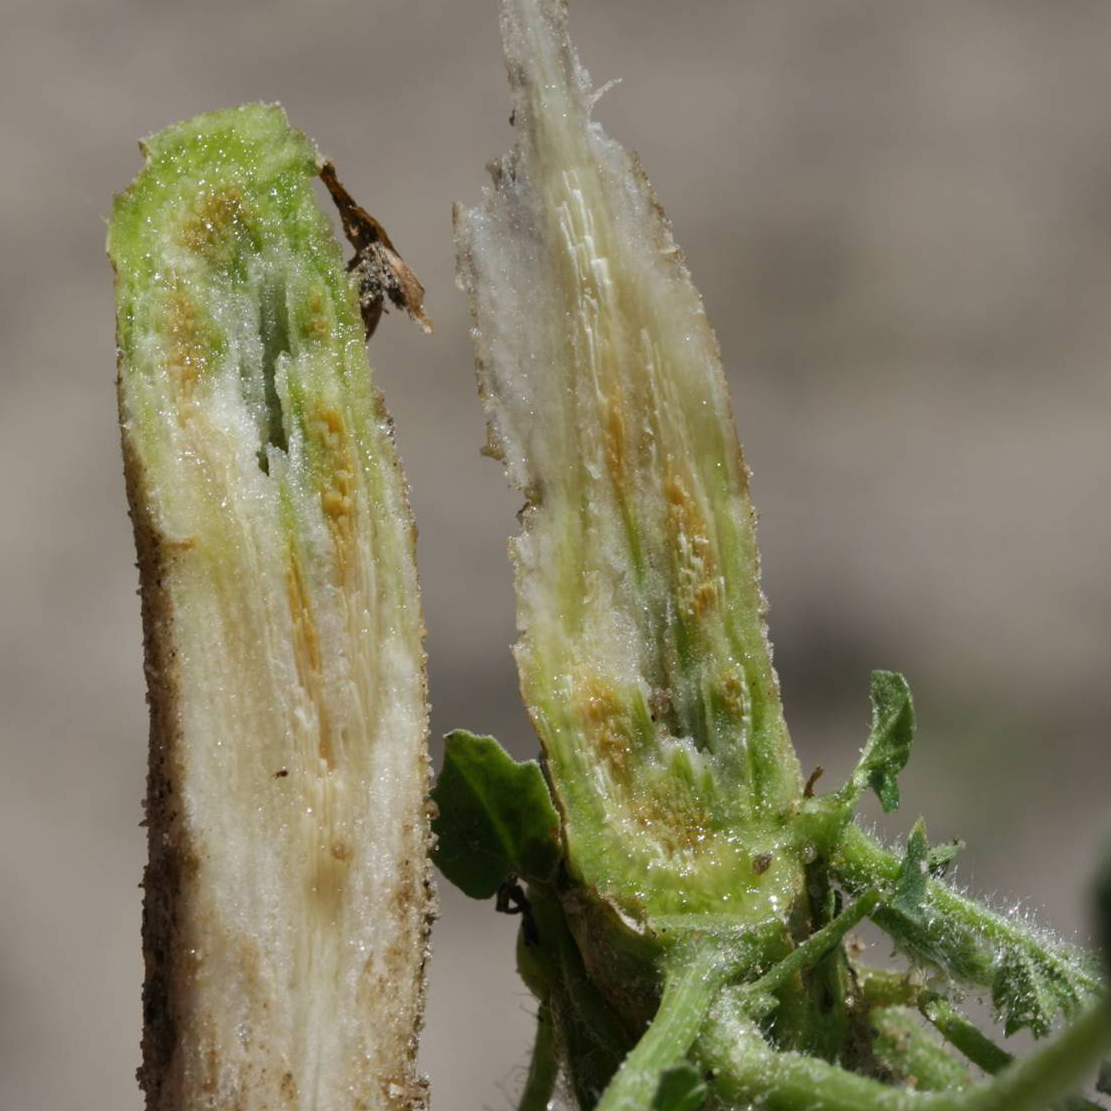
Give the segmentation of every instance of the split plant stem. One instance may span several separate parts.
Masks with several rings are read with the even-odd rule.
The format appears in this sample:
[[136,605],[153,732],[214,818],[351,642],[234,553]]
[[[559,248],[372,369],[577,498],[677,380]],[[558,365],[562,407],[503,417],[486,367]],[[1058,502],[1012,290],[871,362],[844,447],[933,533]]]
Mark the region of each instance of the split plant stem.
[[[491,738],[455,733],[435,795],[440,808],[438,863],[446,876],[475,898],[512,890],[538,910],[522,928],[517,965],[551,1013],[565,1076],[582,1108],[694,1111],[700,1106],[798,1111],[1029,1111],[1066,1096],[1107,1048],[1106,983],[1095,959],[963,896],[937,879],[961,845],[931,845],[920,819],[897,855],[860,830],[853,813],[864,790],[874,791],[885,811],[895,810],[915,731],[914,700],[902,675],[877,669],[871,676],[872,724],[857,766],[845,786],[819,798],[803,783],[786,726],[766,633],[752,503],[716,340],[666,217],[639,164],[592,118],[599,98],[569,39],[564,0],[501,0],[501,22],[516,137],[478,206],[455,210],[459,282],[470,298],[479,382],[489,418],[487,448],[527,500],[511,547],[516,579],[521,689],[541,742],[543,769],[496,755]],[[1007,1034],[1025,1028],[1044,1038],[1062,1017],[1067,1024],[1053,1039],[980,1086],[911,1011],[923,974],[989,988]],[[847,929],[869,916],[912,961],[911,974],[895,977],[861,969],[844,941]],[[466,846],[497,846],[480,858]],[[589,1024],[575,999],[589,1000]]]
[[[415,1065],[430,917],[424,655],[410,513],[387,414],[371,382],[364,341],[386,298],[420,316],[419,287],[378,225],[353,203],[308,138],[290,127],[281,108],[255,104],[182,121],[145,141],[146,166],[116,200],[107,243],[116,274],[119,408],[127,485],[139,559],[151,723],[143,939],[146,967],[141,1081],[149,1108],[366,1108],[410,1111],[426,1103]],[[317,173],[328,178],[357,251],[350,269],[312,192]]]

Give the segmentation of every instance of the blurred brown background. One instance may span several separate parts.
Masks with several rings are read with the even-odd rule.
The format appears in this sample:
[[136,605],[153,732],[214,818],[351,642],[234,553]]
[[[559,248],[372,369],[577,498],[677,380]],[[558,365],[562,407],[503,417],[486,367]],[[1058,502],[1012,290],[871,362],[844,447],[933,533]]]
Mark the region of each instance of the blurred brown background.
[[[758,502],[773,634],[788,713],[805,766],[821,761],[836,784],[866,733],[869,668],[904,669],[916,693],[921,727],[896,830],[926,812],[934,836],[969,840],[959,877],[1008,906],[1019,897],[1062,932],[1085,931],[1083,892],[1106,821],[1110,785],[1111,552],[1111,6],[1104,0],[686,0],[573,0],[572,26],[594,79],[625,78],[600,104],[599,118],[640,154],[672,218],[721,339]],[[111,275],[102,247],[110,198],[139,168],[135,139],[187,114],[247,99],[277,99],[338,163],[343,180],[384,223],[428,287],[434,337],[395,317],[385,321],[371,348],[413,490],[428,629],[435,737],[456,724],[495,732],[521,756],[536,745],[516,701],[511,580],[504,549],[517,506],[495,464],[478,456],[484,421],[474,392],[464,299],[453,289],[449,203],[478,197],[485,161],[510,142],[494,0],[316,0],[310,3],[5,0],[0,6],[0,832],[0,1108],[124,1109],[138,1106],[140,808],[146,748],[136,583],[115,432]],[[438,1111],[511,1107],[531,1034],[530,1003],[512,971],[514,922],[443,889],[423,1054]]]

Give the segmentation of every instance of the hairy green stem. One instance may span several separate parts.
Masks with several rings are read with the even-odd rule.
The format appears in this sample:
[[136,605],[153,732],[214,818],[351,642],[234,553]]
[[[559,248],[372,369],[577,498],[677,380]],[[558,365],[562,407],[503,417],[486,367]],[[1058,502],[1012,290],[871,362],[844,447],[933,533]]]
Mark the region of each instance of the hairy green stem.
[[746,991],[757,995],[774,993],[795,975],[813,966],[840,942],[848,931],[875,911],[882,899],[881,891],[874,888],[865,892],[836,918],[817,931],[757,980],[746,987]]
[[683,1058],[693,1043],[711,1006],[726,980],[736,969],[735,962],[715,939],[694,944],[694,949],[675,962],[674,971],[667,974],[659,1008],[645,1034],[625,1059],[597,1106],[596,1111],[642,1111],[650,1105],[663,1071]]
[[937,995],[930,995],[920,1000],[920,1011],[948,1041],[973,1063],[991,1075],[998,1073],[1013,1061],[1013,1056],[998,1046],[986,1036],[945,998]]
[[[994,1075],[1000,1072],[1014,1061],[1014,1056],[991,1041],[967,1018],[958,1011],[948,999],[931,993],[920,1001],[920,1011],[942,1035],[951,1044],[970,1061],[989,1074]],[[1102,1111],[1099,1105],[1079,1096],[1067,1096],[1050,1105],[1054,1111]]]
[[1061,1032],[1027,1057],[1016,1060],[976,1093],[974,1098],[962,1106],[971,1111],[1035,1111],[1079,1085],[1111,1047],[1111,1011],[1106,1000],[1100,1000]]
[[540,1005],[537,1018],[537,1030],[526,1084],[518,1104],[518,1111],[547,1111],[553,1094],[558,1076],[558,1064],[556,1052],[554,1023],[550,1005],[545,999]]
[[868,1008],[895,1006],[916,1006],[922,990],[922,984],[910,971],[904,970],[881,969],[853,962],[852,967],[857,986]]
[[933,1032],[923,1027],[917,1011],[902,1007],[886,1007],[873,1010],[870,1015],[870,1023],[874,1036],[871,1052],[892,1080],[926,1091],[959,1090],[967,1085],[969,1078],[968,1068],[955,1058]]
[[551,1020],[553,1048],[564,1066],[566,1078],[579,1106],[593,1106],[634,1044],[587,975],[581,955],[569,930],[559,901],[547,885],[530,885],[527,894],[536,935],[530,939],[522,929],[518,939],[517,962],[522,978],[545,1007]]
[[[937,881],[928,882],[928,906],[934,920],[929,926],[913,922],[894,912],[883,910],[874,915],[879,926],[920,954],[941,963],[962,980],[991,987],[998,970],[999,949],[1017,950],[1045,964],[1092,998],[1100,992],[1100,982],[1094,970],[1089,970],[1062,946],[1049,945],[1017,922],[994,912]],[[852,822],[845,827],[831,862],[834,875],[851,890],[896,881],[902,860]]]
[[989,1082],[958,1092],[924,1092],[895,1088],[845,1070],[821,1060],[791,1052],[777,1052],[765,1042],[734,1001],[726,1001],[700,1038],[697,1049],[700,1063],[714,1074],[714,1088],[723,1103],[745,1106],[754,1102],[767,1111],[908,1111],[1039,1111],[1081,1082],[1111,1045],[1111,1016],[1105,1000],[1084,1012],[1076,1021],[1029,1056],[1010,1065]]

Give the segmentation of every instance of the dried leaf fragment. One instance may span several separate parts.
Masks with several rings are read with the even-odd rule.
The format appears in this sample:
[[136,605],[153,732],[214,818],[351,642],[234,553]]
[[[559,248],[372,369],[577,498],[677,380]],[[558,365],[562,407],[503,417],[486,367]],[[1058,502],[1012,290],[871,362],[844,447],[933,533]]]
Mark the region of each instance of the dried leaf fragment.
[[320,176],[337,205],[345,234],[356,253],[347,266],[358,277],[360,306],[368,339],[373,335],[387,300],[396,307],[405,311],[429,334],[433,326],[423,309],[424,287],[396,250],[382,225],[356,202],[338,179],[332,160],[325,160],[320,167]]

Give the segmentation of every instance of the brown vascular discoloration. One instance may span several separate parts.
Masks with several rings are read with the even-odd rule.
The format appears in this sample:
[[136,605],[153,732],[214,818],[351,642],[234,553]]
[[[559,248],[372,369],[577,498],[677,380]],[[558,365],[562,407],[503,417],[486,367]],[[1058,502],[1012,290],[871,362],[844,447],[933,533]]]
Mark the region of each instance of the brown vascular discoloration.
[[669,456],[664,491],[667,504],[667,522],[672,548],[677,554],[678,594],[686,616],[691,619],[704,618],[719,603],[720,587],[705,519],[682,477],[674,467],[674,462]]
[[670,688],[656,688],[649,697],[648,706],[652,722],[660,722],[671,710],[672,695]]
[[324,689],[323,664],[319,636],[298,553],[291,546],[288,551],[286,566],[286,592],[292,620],[293,650],[299,681],[317,712],[319,740],[319,754],[329,769],[333,765],[332,733]]
[[296,1083],[292,1073],[288,1071],[282,1076],[280,1084],[280,1091],[290,1106],[296,1106],[298,1094]]
[[712,834],[711,818],[706,810],[672,784],[668,784],[664,790],[650,793],[634,802],[632,812],[651,838],[669,854],[705,849],[707,840]]
[[[177,284],[168,292],[165,307],[170,341],[167,356],[168,367],[180,403],[188,403],[193,400],[197,384],[208,365],[208,359],[212,344],[211,328],[206,326],[202,310],[181,284]],[[183,420],[188,410],[187,404],[177,406],[179,420]]]
[[628,713],[617,693],[596,676],[587,676],[576,684],[575,691],[581,691],[581,710],[584,729],[591,739],[593,752],[606,761],[613,773],[620,779],[627,779],[631,742]]
[[354,487],[354,464],[346,421],[342,412],[333,405],[320,408],[311,430],[322,447],[326,462],[324,469],[328,484],[321,491],[321,506],[328,526],[332,534],[341,582],[346,582],[351,565],[351,546],[357,525]]
[[238,228],[247,229],[250,210],[237,186],[231,185],[225,189],[200,195],[178,229],[177,240],[179,245],[201,256],[209,263],[216,264],[229,261],[235,252],[234,236]]
[[726,708],[732,717],[739,719],[744,717],[748,710],[749,695],[743,674],[737,669],[729,668],[722,674],[719,686],[719,694]]
[[620,496],[626,496],[627,492],[625,488],[627,480],[625,463],[626,449],[626,434],[624,392],[619,381],[615,382],[605,404],[605,448],[607,465],[616,490]]

